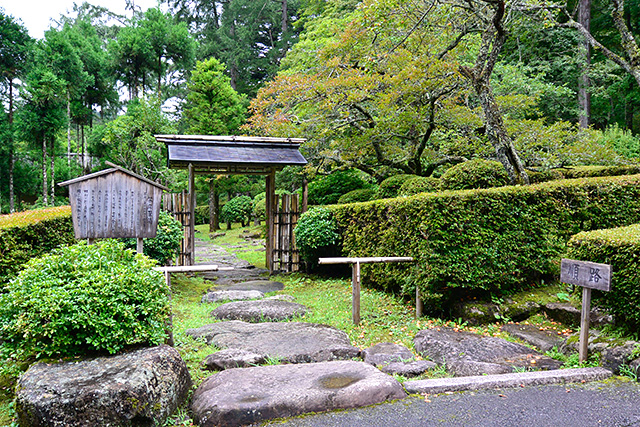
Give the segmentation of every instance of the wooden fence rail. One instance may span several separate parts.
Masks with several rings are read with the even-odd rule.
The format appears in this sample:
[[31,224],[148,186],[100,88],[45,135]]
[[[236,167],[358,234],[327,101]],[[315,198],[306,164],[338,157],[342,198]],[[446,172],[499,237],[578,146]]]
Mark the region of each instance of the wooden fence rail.
[[299,195],[295,194],[291,195],[275,196],[274,205],[274,223],[272,239],[272,260],[273,270],[287,272],[299,271],[301,266],[300,254],[295,241],[294,229],[301,213]]
[[183,238],[177,260],[177,265],[194,265],[194,249],[191,242],[193,241],[191,234],[192,232],[191,221],[195,220],[191,216],[191,210],[189,204],[190,198],[185,190],[180,193],[163,193],[163,209],[169,213],[182,224],[184,232]]

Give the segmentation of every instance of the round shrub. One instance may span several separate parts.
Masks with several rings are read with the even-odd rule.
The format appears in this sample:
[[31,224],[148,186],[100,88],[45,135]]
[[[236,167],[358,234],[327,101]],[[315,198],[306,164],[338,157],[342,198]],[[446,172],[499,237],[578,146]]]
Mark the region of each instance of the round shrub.
[[260,220],[266,220],[266,200],[267,199],[263,198],[261,199],[256,201],[254,198],[252,213],[254,217],[259,219]]
[[528,171],[531,184],[545,182],[556,180],[564,179],[563,173],[556,169],[549,169],[551,170],[538,171],[540,172]]
[[[183,236],[182,224],[166,211],[160,211],[158,220],[157,233],[155,238],[150,238],[144,239],[143,251],[145,255],[155,260],[161,265],[165,265],[177,255]],[[137,246],[136,239],[124,239],[126,248],[135,250]]]
[[398,191],[398,195],[405,196],[409,196],[424,192],[434,192],[439,191],[440,187],[440,180],[436,178],[415,176],[403,182]]
[[165,330],[170,311],[168,292],[162,273],[151,270],[156,263],[147,257],[126,249],[123,243],[115,240],[105,240],[89,246],[84,242],[57,250],[40,258],[32,259],[8,287],[8,293],[0,295],[0,335],[3,339],[2,352],[16,357],[45,356],[68,356],[107,352],[113,354],[130,345],[158,345],[165,339]]
[[490,161],[478,158],[458,164],[448,169],[441,177],[442,189],[455,190],[487,188],[503,186],[509,184],[509,178],[502,164],[496,161]]
[[365,189],[354,190],[342,195],[338,200],[337,204],[343,204],[369,201],[374,199],[376,195],[376,190],[372,188]]
[[243,222],[250,219],[253,207],[253,200],[248,196],[239,196],[233,198],[222,207],[220,215],[223,221],[228,222]]
[[318,257],[331,256],[337,254],[341,238],[337,222],[330,210],[326,208],[321,207],[311,209],[301,215],[294,230],[296,240],[302,259],[312,265],[316,265]]
[[209,212],[209,208],[208,204],[206,205],[196,206],[195,211],[195,224],[198,225],[204,224],[208,224],[210,219]]
[[354,190],[371,187],[371,184],[363,179],[358,171],[354,170],[346,170],[344,171],[336,171],[327,176],[316,179],[310,182],[308,188],[308,195],[309,203],[313,205],[324,205],[337,203],[339,199],[342,195]]
[[417,175],[407,174],[398,174],[390,177],[381,182],[378,191],[377,198],[393,198],[398,196],[399,190],[404,183],[408,180],[417,177]]

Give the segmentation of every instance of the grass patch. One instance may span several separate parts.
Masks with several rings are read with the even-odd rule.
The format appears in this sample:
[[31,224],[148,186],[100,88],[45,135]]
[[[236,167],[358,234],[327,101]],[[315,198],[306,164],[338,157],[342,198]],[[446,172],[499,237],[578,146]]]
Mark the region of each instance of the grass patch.
[[196,238],[224,247],[229,252],[259,268],[265,268],[266,262],[266,254],[264,249],[264,245],[253,245],[242,235],[252,235],[259,234],[264,237],[264,225],[258,226],[251,225],[243,228],[240,223],[232,223],[232,230],[226,230],[226,226],[216,232],[225,234],[212,239],[209,230],[209,224],[196,225]]

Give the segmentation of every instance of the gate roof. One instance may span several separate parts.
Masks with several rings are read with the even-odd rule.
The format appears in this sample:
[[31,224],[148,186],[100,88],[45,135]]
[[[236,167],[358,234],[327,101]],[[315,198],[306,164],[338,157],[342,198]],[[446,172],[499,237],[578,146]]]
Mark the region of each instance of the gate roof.
[[299,138],[278,138],[230,136],[182,135],[155,135],[156,141],[166,143],[168,150],[168,164],[170,168],[179,169],[185,169],[192,164],[196,173],[245,174],[267,174],[274,170],[279,170],[289,165],[304,165],[308,163],[299,151],[300,144],[307,140]]

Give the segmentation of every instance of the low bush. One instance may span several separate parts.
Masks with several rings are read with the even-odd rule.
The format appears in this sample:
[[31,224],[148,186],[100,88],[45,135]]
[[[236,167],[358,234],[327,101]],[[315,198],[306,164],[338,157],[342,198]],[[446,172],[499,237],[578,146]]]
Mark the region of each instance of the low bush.
[[558,171],[562,173],[564,177],[568,179],[593,177],[616,176],[636,174],[640,173],[640,166],[636,165],[624,166],[599,166],[579,166],[575,167],[558,169]]
[[388,198],[393,198],[398,196],[398,193],[401,187],[406,181],[417,177],[417,175],[407,174],[398,174],[390,177],[381,182],[378,189],[377,198],[381,199]]
[[337,203],[340,196],[354,190],[371,187],[371,184],[361,177],[361,173],[355,170],[347,170],[343,171],[336,171],[327,176],[317,178],[309,183],[308,188],[308,194],[309,204],[314,205],[324,205]]
[[50,254],[31,260],[15,279],[7,286],[8,293],[0,295],[0,335],[2,339],[2,351],[5,357],[23,358],[35,356],[68,356],[107,352],[113,354],[130,345],[155,345],[164,341],[166,325],[170,312],[168,291],[162,274],[151,269],[155,262],[146,257],[125,249],[123,243],[112,240],[105,240],[89,246],[84,242],[57,250]]
[[337,203],[340,204],[363,202],[371,200],[375,198],[376,194],[376,190],[372,188],[365,189],[354,190],[340,196]]
[[426,192],[435,192],[440,190],[441,184],[440,180],[436,178],[428,177],[424,177],[416,176],[405,181],[401,186],[398,191],[398,195],[405,196],[410,196],[421,193]]
[[220,214],[222,220],[230,223],[237,222],[242,222],[244,224],[250,220],[253,208],[253,200],[248,196],[239,196],[233,198],[222,207]]
[[316,265],[319,257],[334,256],[339,255],[339,247],[341,239],[337,223],[332,213],[328,208],[321,207],[317,207],[309,210],[301,215],[294,230],[297,245],[299,249],[302,259],[312,268]]
[[565,179],[564,175],[557,169],[549,169],[551,170],[538,171],[540,172],[532,171],[528,171],[528,174],[531,184],[546,182],[556,180]]
[[567,258],[612,265],[612,286],[609,292],[593,290],[592,298],[611,312],[616,320],[616,324],[631,333],[637,334],[640,330],[640,223],[631,226],[585,232],[580,233],[572,237],[568,244]]
[[509,178],[503,166],[500,162],[492,161],[477,158],[472,160],[458,164],[448,169],[441,177],[441,184],[443,189],[455,190],[474,189],[498,187],[509,184]]
[[24,264],[31,259],[47,253],[56,248],[69,245],[76,242],[74,235],[70,206],[65,206],[45,209],[35,210],[0,216],[0,293],[5,284],[15,277]]
[[630,176],[555,181],[528,186],[511,186],[481,190],[450,191],[420,194],[412,197],[381,200],[331,207],[343,238],[342,254],[346,256],[412,256],[417,260],[413,267],[390,264],[386,266],[369,266],[362,272],[369,284],[390,292],[411,295],[418,285],[430,306],[441,309],[452,301],[473,293],[492,293],[498,295],[528,286],[545,277],[553,277],[558,273],[559,259],[566,249],[566,243],[572,235],[582,231],[628,225],[640,221],[640,175]]
[[209,224],[210,220],[209,212],[209,208],[208,204],[206,205],[200,206],[196,206],[195,211],[195,225],[208,224]]
[[[182,224],[171,215],[165,211],[160,211],[156,237],[144,239],[143,248],[144,254],[157,261],[160,265],[165,265],[176,257],[182,240],[184,235]],[[136,250],[136,239],[124,239],[126,248]]]
[[256,218],[261,221],[266,221],[266,201],[265,197],[260,199],[256,201],[255,198],[253,204],[252,213],[253,217]]

